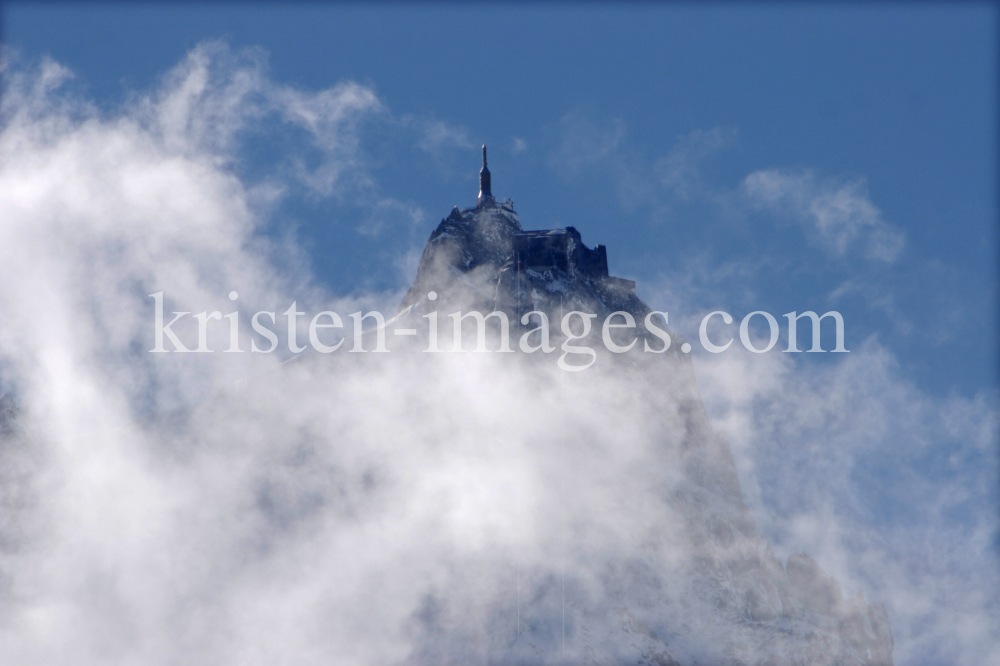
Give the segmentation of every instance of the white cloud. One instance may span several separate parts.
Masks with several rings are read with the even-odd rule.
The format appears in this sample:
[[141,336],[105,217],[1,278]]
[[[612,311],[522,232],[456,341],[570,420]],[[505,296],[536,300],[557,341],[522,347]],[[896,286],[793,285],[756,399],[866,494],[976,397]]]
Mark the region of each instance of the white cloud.
[[581,112],[566,114],[559,120],[559,145],[548,161],[564,177],[575,177],[585,171],[598,166],[616,168],[620,166],[621,158],[619,154],[626,134],[626,125],[622,119],[611,120],[610,127],[603,127]]
[[[780,556],[806,551],[845,586],[845,595],[863,590],[869,602],[879,599],[888,607],[896,643],[896,664],[991,663],[1000,653],[1000,644],[989,627],[999,608],[992,592],[1000,583],[1000,548],[998,417],[995,393],[988,391],[969,397],[923,391],[906,378],[905,363],[879,344],[877,337],[849,346],[851,353],[817,360],[782,352],[783,339],[770,354],[754,355],[741,348],[738,316],[732,326],[723,327],[717,318],[717,344],[735,337],[732,347],[721,355],[702,353],[694,358],[700,389],[715,427],[726,433],[738,466],[743,494],[760,528]],[[753,275],[760,266],[752,260],[719,264],[691,256],[658,284],[648,285],[642,296],[654,307],[669,311],[672,327],[685,333],[697,349],[697,332],[702,316],[715,309],[739,312],[738,304],[752,304],[756,296],[718,286],[728,275]],[[830,330],[825,330],[823,347],[831,349]]]
[[859,245],[867,258],[887,262],[893,262],[904,248],[904,233],[882,219],[881,213],[869,198],[865,182],[861,180],[842,182],[831,180],[818,181],[810,172],[792,173],[775,170],[753,172],[744,179],[743,190],[753,205],[789,215],[807,226],[830,252],[836,255],[844,255],[852,246]]
[[[278,271],[277,265],[297,266],[298,246],[267,241],[257,233],[272,202],[289,185],[286,173],[262,184],[243,181],[233,168],[243,134],[274,114],[306,132],[324,159],[297,173],[322,192],[366,186],[345,176],[360,159],[356,123],[382,109],[368,89],[345,83],[324,93],[297,92],[268,81],[255,54],[234,55],[213,46],[197,49],[158,89],[116,114],[103,114],[57,89],[69,73],[55,63],[7,74],[0,135],[0,369],[22,397],[32,442],[6,439],[0,450],[0,651],[17,664],[173,663],[397,663],[409,656],[429,596],[451,603],[442,611],[464,628],[481,621],[479,599],[511,586],[491,573],[513,558],[527,571],[580,570],[609,553],[639,552],[633,536],[661,528],[668,555],[677,517],[657,498],[677,480],[678,468],[662,462],[676,447],[680,413],[663,388],[681,390],[667,374],[649,386],[608,375],[577,382],[541,374],[525,384],[493,355],[446,356],[439,364],[386,365],[362,374],[335,360],[313,375],[294,363],[273,374],[274,358],[246,354],[150,355],[151,292],[164,290],[173,310],[234,310],[226,295],[236,289],[243,314],[298,302],[301,309],[350,312],[385,295],[338,299],[315,289],[306,270]],[[889,354],[871,344],[821,372],[805,372],[778,355],[699,358],[703,391],[719,426],[727,430],[756,519],[785,551],[806,548],[828,569],[891,607],[900,654],[915,661],[943,644],[957,663],[987,663],[994,655],[992,586],[981,582],[994,564],[995,516],[966,512],[995,497],[996,421],[993,396],[935,401],[897,378]],[[143,415],[203,400],[253,372],[255,390],[222,393],[209,409],[150,428]],[[872,482],[884,483],[875,501],[916,508],[923,518],[890,526],[864,518]],[[423,212],[390,199],[380,211],[412,225]],[[598,152],[618,146],[614,132],[589,139]],[[874,463],[895,475],[855,477]],[[567,557],[568,524],[583,535]],[[219,350],[229,343],[224,327],[211,338]],[[512,422],[521,424],[523,438],[503,437]],[[936,477],[923,455],[952,475]]]
[[903,230],[883,220],[881,212],[870,199],[864,180],[820,179],[809,171],[793,172],[776,169],[755,171],[734,188],[714,184],[704,178],[703,169],[709,159],[734,140],[737,131],[720,128],[693,131],[680,137],[660,158],[652,159],[638,151],[627,139],[626,123],[618,118],[603,126],[579,111],[560,119],[560,144],[550,157],[550,163],[564,178],[575,179],[586,173],[600,173],[609,177],[625,210],[647,207],[653,211],[654,219],[671,218],[670,212],[679,203],[696,201],[708,204],[733,224],[740,224],[750,210],[766,210],[794,219],[806,228],[807,236],[834,256],[844,256],[857,249],[868,259],[889,263],[897,259],[906,244]]
[[435,156],[441,155],[442,150],[449,148],[470,149],[476,146],[468,137],[468,131],[463,127],[456,126],[437,120],[426,120],[420,123],[422,127],[421,136],[417,144],[419,148]]
[[562,117],[559,122],[559,145],[549,156],[549,164],[564,180],[573,180],[584,174],[608,175],[622,206],[627,210],[646,204],[655,198],[655,186],[649,178],[640,160],[627,151],[627,126],[623,119],[615,118],[604,124],[598,123],[582,112],[573,112]]
[[307,92],[274,82],[268,77],[265,52],[250,48],[234,51],[222,42],[208,42],[193,49],[183,61],[165,76],[159,89],[138,99],[129,111],[129,122],[135,122],[158,139],[164,149],[177,152],[198,151],[211,154],[217,160],[235,159],[237,145],[250,131],[259,129],[263,122],[277,120],[302,130],[321,155],[318,166],[308,169],[299,166],[299,175],[322,194],[329,195],[354,171],[364,171],[359,156],[358,132],[361,122],[385,111],[372,90],[352,82],[344,82],[320,92]]
[[701,166],[711,156],[732,141],[733,131],[726,132],[718,127],[707,131],[697,130],[679,138],[677,142],[665,156],[657,160],[654,169],[661,184],[682,200],[690,198],[695,192],[705,195],[706,191],[701,174]]
[[1000,531],[997,511],[998,425],[995,395],[987,393],[970,398],[928,396],[901,376],[896,358],[872,339],[833,364],[798,364],[784,354],[755,355],[743,352],[735,341],[736,354],[704,355],[698,365],[699,382],[714,423],[726,432],[738,464],[743,493],[762,530],[781,555],[807,551],[851,592],[863,588],[869,601],[879,599],[888,606],[896,644],[894,659],[898,664],[989,663],[1000,654],[990,621],[998,609],[993,592],[1000,583],[996,538]]
[[420,207],[412,203],[403,202],[390,198],[381,199],[372,209],[371,212],[362,225],[356,230],[363,235],[372,236],[379,236],[388,228],[396,229],[409,228],[414,230],[425,222],[427,216],[425,211]]
[[[583,467],[566,484],[594,479],[606,485],[625,467],[646,475],[643,443],[606,449],[610,436],[590,440],[604,425],[584,385],[567,413],[558,408],[566,392],[528,393],[488,358],[462,357],[459,365],[385,367],[358,374],[349,367],[314,365],[315,381],[303,380],[295,363],[275,373],[276,356],[241,354],[151,355],[152,292],[164,291],[169,311],[241,311],[244,349],[250,312],[282,309],[295,299],[302,310],[352,312],[360,303],[309,289],[310,277],[294,259],[302,249],[267,241],[258,234],[276,191],[249,185],[233,169],[241,137],[276,108],[303,126],[324,151],[324,167],[333,175],[353,160],[343,118],[375,109],[351,86],[334,88],[329,96],[291,93],[264,80],[258,68],[218,64],[210,48],[198,49],[152,93],[107,116],[61,95],[53,83],[66,73],[55,64],[12,74],[4,99],[0,160],[0,366],[27,410],[21,422],[31,441],[5,436],[0,451],[0,519],[5,527],[0,559],[0,653],[16,664],[269,663],[288,660],[381,663],[400,661],[412,648],[414,615],[431,592],[453,601],[460,626],[478,621],[476,601],[497,581],[491,576],[463,585],[451,578],[456,563],[474,562],[489,571],[516,546],[524,566],[546,570],[557,547],[550,508],[565,500],[573,513],[603,518],[590,527],[614,535],[626,526],[597,511],[608,495],[573,492],[547,483],[562,466],[551,447],[528,447],[531,441],[552,441],[568,432],[610,462],[600,469]],[[523,442],[495,435],[511,414],[558,414],[556,423],[537,418]],[[149,428],[146,417],[194,402],[212,406]],[[233,382],[248,375],[267,393],[232,393]],[[208,346],[225,350],[228,328],[213,327]],[[390,201],[385,211],[414,218],[420,212]]]
[[[274,300],[276,290],[305,279],[294,274],[274,275],[269,261],[296,248],[278,246],[256,234],[265,214],[289,187],[288,174],[279,171],[260,183],[245,183],[231,170],[243,137],[276,115],[303,129],[323,156],[314,168],[301,170],[298,175],[320,188],[351,187],[342,175],[358,166],[356,123],[381,107],[371,92],[349,82],[318,93],[302,93],[268,80],[258,51],[236,52],[214,43],[198,47],[149,94],[135,98],[119,113],[103,114],[84,101],[58,91],[69,71],[45,60],[34,71],[9,67],[2,109],[0,224],[0,270],[7,285],[23,285],[1,294],[7,354],[28,365],[44,363],[49,345],[81,343],[80,358],[120,355],[136,363],[113,368],[116,377],[103,380],[145,383],[162,393],[150,400],[179,400],[181,382],[199,386],[204,379],[193,376],[212,363],[158,364],[140,350],[148,345],[149,294],[163,289],[177,310],[231,309],[226,295],[235,288],[247,299]],[[323,298],[313,290],[303,290],[302,297]],[[180,372],[168,381],[157,372]],[[239,305],[249,308],[255,303],[243,299]],[[24,376],[38,376],[22,367]]]
[[550,154],[549,164],[567,179],[575,179],[584,174],[600,174],[613,184],[620,204],[627,211],[645,208],[652,209],[654,220],[671,219],[675,204],[699,200],[732,213],[733,198],[730,192],[721,190],[704,178],[703,169],[712,157],[735,140],[737,130],[717,127],[706,130],[695,130],[679,136],[670,146],[638,145],[629,140],[627,123],[618,117],[602,123],[579,111],[564,115],[559,121],[559,146]]

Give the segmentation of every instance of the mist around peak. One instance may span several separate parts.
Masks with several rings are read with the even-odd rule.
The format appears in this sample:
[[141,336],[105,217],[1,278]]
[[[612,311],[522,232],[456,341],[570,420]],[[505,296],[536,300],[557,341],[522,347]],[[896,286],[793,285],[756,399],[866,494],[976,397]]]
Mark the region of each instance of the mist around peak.
[[[216,44],[197,48],[156,86],[115,111],[99,110],[68,88],[71,72],[53,62],[6,64],[0,136],[0,515],[0,654],[24,664],[505,663],[890,663],[891,655],[984,664],[995,652],[995,601],[980,580],[993,562],[995,520],[963,510],[991,498],[993,483],[967,470],[995,468],[995,409],[990,396],[934,401],[898,375],[892,353],[871,339],[826,369],[805,371],[788,357],[736,354],[691,360],[674,346],[662,354],[644,352],[645,337],[627,355],[602,352],[587,372],[564,372],[553,354],[424,353],[424,337],[390,354],[151,354],[153,293],[164,291],[170,311],[279,311],[294,301],[308,312],[398,311],[389,327],[427,326],[423,316],[437,310],[444,337],[452,308],[509,314],[512,323],[529,305],[557,317],[567,306],[630,312],[642,323],[649,307],[623,284],[507,265],[508,256],[474,234],[461,237],[464,212],[430,236],[442,247],[405,289],[338,294],[316,282],[295,238],[265,234],[277,201],[308,188],[385,210],[365,164],[363,127],[391,113],[372,90],[349,81],[322,91],[301,91],[272,80],[259,56]],[[238,169],[247,131],[281,125],[315,157],[260,179]],[[922,516],[899,515],[888,527],[866,513],[876,490],[898,496]],[[952,482],[943,486],[925,473],[946,441]],[[901,470],[876,486],[866,474],[889,459]],[[487,234],[522,224],[501,211]],[[208,345],[225,350],[229,332],[212,327]]]

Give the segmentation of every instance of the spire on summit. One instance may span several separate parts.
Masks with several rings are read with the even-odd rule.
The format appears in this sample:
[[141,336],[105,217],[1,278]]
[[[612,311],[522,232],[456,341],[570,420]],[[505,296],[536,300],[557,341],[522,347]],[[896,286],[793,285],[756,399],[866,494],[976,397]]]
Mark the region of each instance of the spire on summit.
[[482,204],[487,198],[492,199],[493,197],[491,190],[491,174],[487,167],[487,151],[485,143],[482,148],[483,152],[483,166],[480,172],[480,191],[476,202]]

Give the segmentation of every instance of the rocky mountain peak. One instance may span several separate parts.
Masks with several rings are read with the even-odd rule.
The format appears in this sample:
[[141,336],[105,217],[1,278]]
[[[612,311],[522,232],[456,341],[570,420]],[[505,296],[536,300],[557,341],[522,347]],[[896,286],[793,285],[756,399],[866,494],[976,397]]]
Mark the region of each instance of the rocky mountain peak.
[[[725,436],[713,429],[699,394],[690,357],[677,351],[681,340],[674,334],[675,344],[667,354],[621,354],[606,371],[634,387],[631,398],[679,424],[677,430],[649,433],[662,449],[661,466],[675,476],[656,491],[679,521],[670,532],[674,540],[667,549],[661,527],[635,538],[648,544],[641,553],[623,551],[615,560],[592,563],[590,596],[577,593],[568,611],[563,578],[563,636],[570,622],[575,663],[598,664],[869,664],[892,665],[892,635],[884,606],[865,603],[863,595],[845,599],[839,584],[806,554],[792,555],[784,567],[761,536],[742,498],[736,467]],[[609,275],[607,248],[587,246],[577,228],[525,230],[511,200],[493,198],[485,151],[476,206],[452,210],[431,234],[422,255],[414,284],[405,296],[393,325],[415,326],[426,311],[504,312],[512,324],[512,341],[522,314],[536,309],[554,317],[571,309],[597,314],[600,321],[613,312],[628,312],[637,320],[637,336],[649,338],[641,323],[651,309],[636,296],[634,282]],[[567,653],[553,629],[556,588],[552,572],[537,570],[520,580],[517,601],[503,595],[491,601],[482,650],[460,653],[492,663],[513,664],[562,663]],[[471,641],[442,610],[441,602],[429,596],[426,611],[413,619],[421,647],[412,656],[411,663],[445,663],[458,643]],[[617,482],[628,486],[634,480],[624,477]]]

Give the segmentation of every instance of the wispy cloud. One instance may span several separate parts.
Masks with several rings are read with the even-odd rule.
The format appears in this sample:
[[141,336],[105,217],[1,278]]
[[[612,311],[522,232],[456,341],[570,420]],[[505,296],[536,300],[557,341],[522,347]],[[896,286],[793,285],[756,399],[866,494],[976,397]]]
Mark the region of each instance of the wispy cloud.
[[753,205],[790,216],[802,224],[833,254],[842,255],[858,245],[867,258],[887,262],[893,262],[903,250],[904,236],[902,231],[883,220],[881,212],[870,200],[864,180],[839,181],[831,179],[819,180],[810,172],[793,173],[777,170],[766,170],[752,173],[743,181],[743,189]]
[[864,179],[820,178],[808,171],[794,172],[777,169],[761,170],[748,174],[738,186],[712,182],[704,177],[703,170],[713,155],[735,142],[736,130],[719,128],[693,131],[678,138],[675,144],[665,149],[665,155],[655,159],[642,153],[629,139],[625,122],[617,118],[603,124],[578,111],[563,117],[560,122],[560,143],[550,156],[550,162],[564,178],[575,179],[586,173],[599,172],[608,176],[615,185],[622,208],[631,211],[646,206],[661,218],[677,204],[692,201],[708,204],[736,225],[751,211],[766,210],[779,218],[790,218],[799,223],[810,239],[828,250],[831,256],[843,257],[855,251],[866,259],[890,263],[898,258],[905,245],[905,234],[901,229],[883,219],[882,213],[870,198]]
[[621,151],[626,134],[626,123],[620,119],[614,119],[604,126],[584,114],[578,112],[565,115],[559,120],[559,144],[549,158],[550,165],[566,178],[572,178],[599,165],[621,167],[623,160]]
[[467,129],[449,124],[439,120],[425,120],[420,123],[422,128],[417,145],[420,149],[435,156],[439,155],[442,150],[453,148],[468,149],[475,147],[474,143],[469,138]]
[[[157,364],[144,352],[148,293],[165,290],[177,310],[227,309],[275,299],[276,291],[298,283],[303,298],[324,298],[302,273],[275,274],[270,261],[293,267],[301,262],[279,258],[300,252],[292,245],[276,243],[257,233],[277,200],[301,182],[324,192],[353,189],[365,197],[365,179],[355,126],[381,108],[371,91],[349,82],[315,93],[292,90],[267,79],[261,53],[253,49],[236,52],[214,42],[196,48],[148,94],[137,96],[116,113],[104,113],[58,88],[71,74],[51,60],[26,69],[8,60],[0,140],[3,192],[0,196],[3,280],[23,288],[6,290],[3,299],[5,345],[10,357],[31,365],[43,362],[47,342],[59,347],[59,335],[72,335],[92,346],[78,349],[79,354],[130,358],[135,362],[107,368],[153,406],[182,399],[181,383],[209,391],[211,382],[233,377],[197,363]],[[269,119],[286,120],[320,150],[316,162],[299,170],[276,168],[261,180],[242,180],[235,167],[243,139]],[[44,293],[49,305],[40,323],[33,303]],[[244,295],[237,306],[225,298],[232,289]]]
[[896,640],[895,663],[984,663],[996,658],[1000,646],[991,635],[989,618],[999,610],[991,591],[1000,583],[996,537],[1000,532],[997,512],[998,424],[995,396],[988,392],[969,398],[940,398],[924,393],[901,375],[897,359],[872,338],[831,366],[802,365],[782,354],[758,355],[741,352],[703,357],[698,365],[700,384],[714,422],[727,433],[739,468],[744,495],[761,527],[780,553],[809,552],[850,590],[864,589],[869,598],[880,598],[888,606]]
[[400,201],[390,198],[384,198],[375,205],[362,225],[356,230],[363,235],[374,236],[379,236],[388,228],[398,229],[407,228],[416,231],[426,220],[426,213],[422,208],[414,204]]
[[558,146],[549,155],[549,166],[565,180],[571,181],[585,175],[609,176],[621,205],[628,210],[647,204],[654,199],[656,186],[650,179],[641,161],[627,149],[627,124],[620,118],[611,119],[606,122],[598,122],[583,112],[573,112],[562,117],[559,122]]
[[724,131],[719,127],[707,131],[697,130],[679,138],[676,143],[665,156],[655,162],[654,173],[661,184],[676,196],[682,199],[689,199],[695,192],[705,195],[706,187],[702,178],[701,168],[708,158],[732,142],[735,131]]
[[[313,286],[293,238],[282,244],[259,234],[272,202],[301,178],[319,193],[368,188],[347,172],[363,163],[358,123],[383,112],[370,90],[347,83],[313,94],[268,82],[258,54],[230,54],[211,45],[196,50],[157,89],[110,115],[59,91],[69,72],[53,62],[5,73],[0,144],[0,373],[22,397],[31,442],[6,438],[0,450],[0,586],[0,647],[15,664],[274,663],[294,658],[352,663],[398,663],[411,656],[417,631],[445,616],[462,629],[482,625],[483,597],[512,589],[509,579],[491,574],[512,561],[551,580],[554,561],[572,574],[611,554],[640,553],[649,543],[633,536],[660,529],[670,557],[677,517],[661,499],[676,484],[679,467],[662,462],[679,447],[681,412],[630,396],[663,397],[676,380],[662,371],[648,387],[611,374],[595,382],[568,383],[543,375],[525,386],[491,355],[469,355],[359,372],[333,365],[326,374],[271,373],[278,358],[253,354],[150,355],[150,292],[164,290],[177,312],[278,310],[296,299],[301,310],[350,312],[378,301],[379,293],[340,299]],[[903,660],[983,664],[995,659],[995,516],[984,510],[996,497],[995,395],[935,400],[899,378],[892,356],[872,341],[821,372],[805,372],[780,354],[697,358],[703,394],[718,427],[728,432],[754,517],[783,553],[805,549],[844,581],[889,604]],[[261,182],[244,178],[236,167],[241,137],[274,117],[306,134],[318,152],[317,161]],[[261,391],[225,392],[209,408],[151,430],[146,415],[203,400],[257,372]],[[375,195],[367,200],[385,225],[418,223],[421,210]],[[586,139],[608,158],[622,141],[614,125]],[[230,339],[225,326],[211,330],[211,347],[225,350]],[[566,524],[586,530],[566,557]],[[503,436],[512,421],[521,424],[521,438]],[[469,628],[467,645],[488,639]]]
[[233,51],[223,42],[208,42],[193,49],[183,61],[165,76],[160,87],[151,94],[138,98],[127,119],[158,138],[163,148],[180,152],[205,151],[222,160],[236,160],[238,144],[254,132],[259,132],[263,123],[276,121],[303,133],[303,147],[311,146],[318,154],[310,164],[289,155],[282,156],[293,161],[292,171],[302,182],[325,197],[348,188],[371,185],[358,142],[361,125],[378,117],[385,110],[372,90],[350,81],[319,92],[301,90],[275,82],[269,77],[266,54],[261,49],[247,48]]

